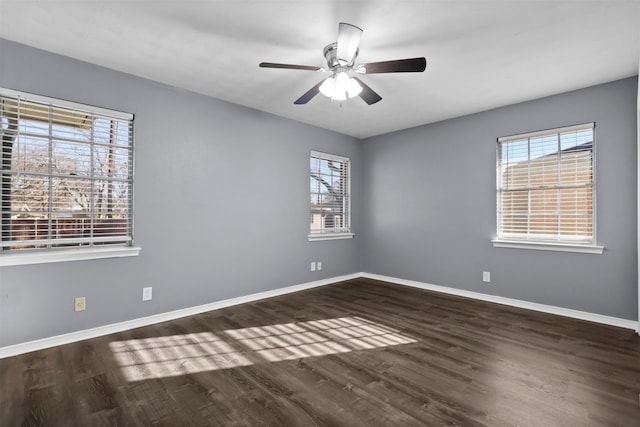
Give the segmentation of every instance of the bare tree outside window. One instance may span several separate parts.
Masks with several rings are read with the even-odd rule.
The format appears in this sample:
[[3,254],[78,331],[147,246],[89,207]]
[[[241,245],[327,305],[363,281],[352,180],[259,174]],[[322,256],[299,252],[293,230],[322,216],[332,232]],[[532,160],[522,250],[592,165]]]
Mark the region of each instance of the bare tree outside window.
[[350,220],[349,181],[350,177],[349,164],[349,159],[317,152],[312,152],[310,160],[310,235],[317,235],[335,233],[350,233]]
[[2,232],[1,247],[3,251],[114,244],[130,244],[132,237],[131,219],[132,160],[132,120],[95,113],[88,106],[86,111],[75,108],[66,108],[53,103],[45,103],[3,94],[1,99],[2,139]]

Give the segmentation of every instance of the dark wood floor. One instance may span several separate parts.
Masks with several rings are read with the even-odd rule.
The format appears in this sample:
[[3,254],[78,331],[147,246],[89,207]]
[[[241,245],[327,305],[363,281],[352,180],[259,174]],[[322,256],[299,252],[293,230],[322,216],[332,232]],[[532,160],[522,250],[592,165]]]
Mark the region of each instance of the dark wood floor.
[[4,427],[26,425],[79,426],[217,426],[221,425],[274,426],[431,426],[454,425],[515,426],[640,426],[640,339],[633,331],[362,279],[342,283],[234,307],[0,360],[0,425]]

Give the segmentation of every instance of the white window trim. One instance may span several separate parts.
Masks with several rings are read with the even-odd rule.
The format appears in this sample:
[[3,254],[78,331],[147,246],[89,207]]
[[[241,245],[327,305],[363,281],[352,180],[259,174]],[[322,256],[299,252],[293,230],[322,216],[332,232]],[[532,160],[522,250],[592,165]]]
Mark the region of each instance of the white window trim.
[[348,173],[349,172],[347,187],[348,196],[348,206],[347,208],[349,213],[348,218],[349,231],[326,231],[308,234],[308,241],[316,241],[339,240],[354,238],[355,234],[351,230],[351,169],[350,158],[313,150],[310,153],[310,157],[314,157],[339,162],[347,162],[349,165]]
[[130,257],[137,256],[141,250],[141,247],[123,246],[106,246],[104,247],[80,248],[57,250],[52,250],[40,252],[35,251],[31,252],[9,253],[0,254],[0,267],[49,263],[110,258]]
[[88,108],[94,113],[120,120],[133,120],[134,116],[132,113],[127,113],[108,109],[87,104],[83,104],[35,94],[0,87],[0,95],[5,97],[20,98],[26,99],[31,102],[37,102],[54,106],[77,110],[87,111]]
[[595,129],[595,122],[590,122],[582,124],[556,128],[537,131],[506,136],[500,137],[498,138],[498,142],[507,142],[512,140],[516,140],[526,138],[533,138],[550,134],[569,132],[584,129],[588,127]]
[[[130,257],[138,256],[142,248],[131,245],[132,238],[128,237],[129,245],[100,246],[88,247],[79,247],[67,249],[49,249],[41,251],[26,251],[8,252],[0,251],[0,267],[49,263],[111,258]],[[4,97],[26,99],[30,102],[37,102],[67,109],[84,110],[90,109],[93,113],[119,120],[133,120],[134,114],[59,99],[11,89],[0,87],[0,95]],[[136,154],[132,151],[132,157]]]
[[[596,245],[596,211],[595,180],[593,184],[594,195],[593,199],[592,232],[593,243],[572,243],[564,241],[554,242],[546,242],[543,240],[515,240],[495,238],[491,240],[493,247],[551,251],[581,253],[594,254],[602,254],[604,251],[604,246]],[[556,133],[568,132],[591,127],[593,133],[594,173],[595,175],[595,122],[581,124],[525,133],[501,137],[496,140],[500,143],[525,138],[529,138]],[[498,168],[495,173],[499,173]]]
[[604,246],[594,245],[561,243],[534,241],[522,241],[494,239],[492,241],[493,247],[500,248],[506,248],[525,249],[551,251],[580,253],[597,254],[602,254],[604,250]]
[[326,233],[308,234],[308,240],[311,241],[334,240],[349,239],[354,237],[355,233],[350,232],[348,233]]

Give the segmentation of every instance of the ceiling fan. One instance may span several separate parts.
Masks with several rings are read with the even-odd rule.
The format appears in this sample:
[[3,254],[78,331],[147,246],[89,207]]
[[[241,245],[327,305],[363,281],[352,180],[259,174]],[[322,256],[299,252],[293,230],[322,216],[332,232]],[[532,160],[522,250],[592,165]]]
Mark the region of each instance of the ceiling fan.
[[258,65],[264,68],[275,68],[331,72],[331,76],[318,83],[293,103],[298,105],[305,104],[319,93],[329,97],[333,101],[342,101],[359,95],[368,105],[378,102],[383,98],[353,74],[393,73],[398,72],[423,72],[426,67],[426,59],[422,57],[369,63],[355,65],[355,60],[359,52],[358,45],[364,30],[347,23],[339,23],[339,28],[337,41],[328,45],[324,48],[323,53],[326,59],[328,68],[314,66],[263,62]]

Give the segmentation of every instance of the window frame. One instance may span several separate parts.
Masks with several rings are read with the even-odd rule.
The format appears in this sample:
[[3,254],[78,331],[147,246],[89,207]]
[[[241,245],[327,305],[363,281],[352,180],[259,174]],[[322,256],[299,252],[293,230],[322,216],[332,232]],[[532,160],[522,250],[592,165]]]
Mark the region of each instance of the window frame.
[[[141,249],[134,245],[134,204],[133,200],[134,166],[134,137],[133,114],[108,109],[0,87],[0,96],[5,100],[28,103],[27,105],[39,104],[49,109],[47,121],[49,128],[48,134],[43,134],[48,140],[52,142],[51,119],[52,109],[61,110],[61,114],[69,114],[69,118],[78,113],[106,119],[128,122],[130,127],[127,154],[129,165],[125,179],[118,180],[126,184],[128,192],[126,208],[127,226],[127,235],[121,239],[111,238],[102,238],[93,234],[94,227],[91,219],[91,236],[87,246],[81,245],[78,239],[72,239],[68,242],[78,246],[58,247],[51,246],[65,244],[64,240],[60,241],[47,239],[46,247],[40,248],[13,250],[11,244],[3,245],[0,249],[0,266],[7,266],[107,258],[137,256]],[[91,173],[86,178],[80,177],[81,180],[93,183],[99,181],[112,182],[112,178],[104,178],[94,175],[92,160]],[[47,179],[55,179],[56,175],[49,165],[49,170],[43,177]],[[46,196],[50,216],[52,212],[50,194],[50,186]],[[93,245],[107,240],[114,240],[114,244],[100,245]],[[47,234],[51,236],[50,232],[52,223],[50,219],[47,228]],[[4,227],[5,219],[5,211],[3,210],[2,222]],[[92,123],[89,131],[93,134],[94,127]],[[39,115],[38,110],[32,110],[34,115]],[[88,145],[93,146],[93,135]],[[91,218],[96,214],[91,207]],[[117,150],[122,150],[122,146],[118,146]]]
[[[501,137],[497,138],[496,151],[496,237],[491,240],[494,247],[556,251],[598,254],[603,254],[604,247],[597,244],[596,221],[597,206],[596,201],[596,141],[595,122],[549,129]],[[555,238],[550,238],[549,235],[533,234],[528,232],[522,235],[515,235],[511,237],[501,232],[501,224],[503,219],[502,196],[504,189],[502,182],[502,168],[501,149],[503,144],[527,139],[529,153],[531,149],[531,139],[539,137],[555,135],[559,139],[561,134],[580,131],[589,129],[592,133],[592,144],[591,181],[589,185],[577,186],[576,188],[591,187],[591,238],[582,240],[578,239],[562,239],[560,233],[555,233]],[[556,185],[534,186],[529,182],[518,190],[524,190],[528,191],[546,188],[560,190],[565,187],[558,181]],[[527,166],[527,173],[530,177],[530,162]],[[531,214],[530,211],[526,213],[528,222]],[[556,153],[561,153],[560,147]],[[529,194],[526,199],[530,201]]]
[[[338,231],[332,231],[323,227],[318,231],[314,231],[311,227],[311,219],[313,215],[313,209],[310,201],[309,208],[309,227],[308,240],[313,241],[330,240],[347,239],[351,238],[355,235],[352,231],[351,226],[351,218],[352,214],[351,207],[351,162],[350,158],[313,150],[310,153],[308,160],[310,163],[315,159],[327,161],[339,162],[346,167],[347,181],[346,185],[341,185],[343,192],[343,212],[346,212],[345,218],[346,226],[341,227]],[[310,170],[310,185],[313,178],[313,171]],[[319,194],[310,192],[310,195]]]

